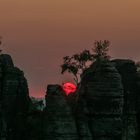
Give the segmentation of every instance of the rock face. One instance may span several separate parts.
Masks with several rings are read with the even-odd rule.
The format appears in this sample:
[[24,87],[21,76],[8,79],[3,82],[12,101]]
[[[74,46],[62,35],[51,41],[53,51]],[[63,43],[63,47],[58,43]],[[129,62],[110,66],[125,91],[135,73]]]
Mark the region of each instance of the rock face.
[[[77,107],[77,111],[81,113],[77,113],[77,122],[81,121],[83,126],[85,122],[85,119],[87,123],[86,126],[86,129],[88,125],[90,133],[92,136],[91,140],[92,139],[97,140],[121,140],[122,136],[122,119],[123,97],[123,88],[120,75],[116,69],[116,68],[111,65],[110,63],[106,62],[96,62],[96,64],[92,65],[86,72],[83,76],[82,79],[81,86],[79,89],[79,98]],[[80,139],[82,139],[86,140],[86,136],[83,135],[83,131],[80,122],[78,126],[79,127]],[[84,117],[83,119],[82,113]]]
[[139,86],[140,80],[139,75],[138,75],[136,66],[134,61],[130,60],[116,59],[117,60],[113,60],[112,62],[119,72],[121,76],[124,89],[124,98],[123,115],[123,140],[134,140],[139,139],[140,137],[138,138],[138,126],[140,117],[138,117],[140,104],[139,105],[140,98],[140,94],[139,96],[140,90],[140,84]]
[[[0,57],[0,110],[0,119],[1,123],[0,129],[3,131],[0,131],[1,134],[0,134],[3,139],[7,139],[4,137],[8,137],[8,140],[17,139],[21,139],[21,140],[25,138],[24,135],[25,124],[24,122],[26,117],[25,115],[27,111],[29,103],[29,96],[27,82],[22,71],[16,67],[14,65],[12,59],[9,55],[5,54],[1,54]],[[21,123],[22,120],[22,125]],[[16,136],[15,134],[16,132]]]
[[65,96],[61,86],[57,85],[48,85],[47,89],[46,100],[46,105],[44,123],[45,124],[44,128],[45,140],[78,140],[77,130],[74,117],[72,113],[71,109],[68,104],[65,98]]
[[[60,86],[56,85],[49,85],[47,90],[46,103],[45,118],[46,122],[45,123],[47,127],[45,129],[46,138],[51,140],[56,139],[63,139],[65,135],[69,136],[64,138],[68,139],[89,140],[139,140],[140,128],[140,106],[140,97],[139,93],[140,89],[140,77],[138,73],[134,62],[130,60],[114,60],[109,62],[105,61],[96,62],[88,69],[83,73],[81,83],[79,88],[77,92],[70,95],[66,97],[64,96]],[[68,124],[75,130],[71,132],[71,129],[67,129],[67,126],[61,124]],[[66,118],[70,115],[70,120]]]
[[139,94],[140,88],[140,70],[138,73],[137,88],[138,86],[137,91],[137,101],[136,99],[137,103],[136,101],[137,105],[136,103],[137,117],[138,131],[138,139],[140,139],[140,92]]
[[[60,85],[48,85],[46,95],[46,107],[43,111],[35,110],[28,111],[29,106],[31,102],[29,97],[27,81],[24,76],[24,74],[19,68],[15,67],[11,57],[6,54],[1,54],[0,57],[0,140],[139,140],[140,138],[140,75],[137,71],[135,63],[131,60],[124,60],[118,59],[110,61],[97,61],[88,69],[84,72],[82,76],[80,85],[75,93],[66,96]],[[34,108],[33,106],[30,107]]]

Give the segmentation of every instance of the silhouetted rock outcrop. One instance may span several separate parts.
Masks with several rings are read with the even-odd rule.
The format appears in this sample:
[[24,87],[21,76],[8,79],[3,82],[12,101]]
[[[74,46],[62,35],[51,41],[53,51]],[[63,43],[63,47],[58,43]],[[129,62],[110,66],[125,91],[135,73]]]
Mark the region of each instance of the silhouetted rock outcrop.
[[[116,69],[116,68],[112,66],[110,62],[102,61],[98,62],[96,62],[92,65],[91,66],[82,77],[81,86],[79,90],[79,98],[78,102],[77,109],[79,112],[77,114],[77,122],[82,121],[84,125],[86,119],[86,121],[89,129],[92,136],[92,139],[97,140],[103,140],[101,139],[108,140],[110,139],[115,140],[121,140],[122,134],[122,117],[123,97],[123,88],[120,75]],[[83,139],[83,130],[79,131],[81,136],[81,139]],[[83,111],[85,118],[81,118],[83,117],[80,115]],[[79,128],[82,126],[78,126]],[[85,136],[84,140],[86,140]]]
[[[48,86],[48,89],[46,99],[46,110],[45,112],[47,117],[45,117],[47,129],[45,128],[46,132],[46,136],[51,140],[55,139],[63,138],[57,134],[66,135],[61,133],[60,127],[62,122],[61,118],[67,118],[65,113],[67,109],[71,117],[70,112],[74,113],[71,119],[75,121],[69,120],[69,125],[73,126],[75,136],[78,135],[78,140],[139,140],[138,134],[139,128],[140,108],[139,110],[140,102],[140,97],[139,93],[140,89],[140,78],[138,73],[136,67],[135,63],[131,60],[118,60],[108,61],[98,61],[93,64],[83,73],[81,83],[76,93],[74,93],[67,97],[64,96],[60,86]],[[67,135],[71,134],[71,130],[65,128],[67,131]],[[52,129],[56,127],[58,129]]]
[[25,140],[25,135],[24,135],[26,127],[25,126],[27,112],[29,104],[29,96],[27,82],[24,76],[24,74],[21,70],[14,66],[12,59],[9,55],[5,54],[1,54],[0,57],[0,108],[1,106],[0,115],[0,121],[2,122],[0,128],[1,129],[2,129],[0,136],[4,138],[5,137],[9,140],[16,140],[20,139],[20,140],[24,139]]
[[99,60],[93,63],[89,68],[85,70],[81,77],[81,83],[76,92],[66,96],[61,86],[59,85],[48,85],[46,95],[46,106],[44,110],[39,110],[35,109],[29,97],[27,81],[24,76],[24,74],[19,68],[15,67],[11,57],[6,54],[1,54],[0,57],[0,140],[139,140],[140,138],[140,75],[137,71],[137,68],[134,61],[130,60],[118,59],[110,61]]
[[115,59],[117,60],[113,60],[112,62],[117,69],[121,76],[124,89],[124,98],[123,115],[123,139],[126,140],[134,140],[138,139],[138,126],[140,118],[138,114],[140,114],[140,95],[140,87],[139,82],[140,84],[140,78],[137,72],[137,68],[134,61],[125,59]]
[[45,136],[45,140],[78,140],[77,130],[74,117],[72,113],[72,111],[65,98],[65,96],[61,86],[57,85],[48,85],[47,89],[46,100],[46,105],[44,122],[45,126],[44,125]]

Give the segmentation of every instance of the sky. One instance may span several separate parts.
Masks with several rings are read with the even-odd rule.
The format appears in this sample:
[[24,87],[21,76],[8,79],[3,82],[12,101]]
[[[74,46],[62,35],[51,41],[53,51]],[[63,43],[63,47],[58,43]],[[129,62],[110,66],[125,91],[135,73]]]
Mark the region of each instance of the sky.
[[47,84],[60,84],[72,80],[72,76],[68,75],[61,75],[61,71],[60,66],[62,63],[62,58],[67,55],[71,55],[79,52],[85,49],[91,49],[95,40],[101,40],[108,39],[111,43],[109,53],[113,58],[126,58],[133,59],[137,61],[140,60],[140,0],[0,0],[0,36],[3,36],[3,53],[7,53],[11,55],[16,66],[23,70],[28,81],[30,96],[41,97],[45,95]]

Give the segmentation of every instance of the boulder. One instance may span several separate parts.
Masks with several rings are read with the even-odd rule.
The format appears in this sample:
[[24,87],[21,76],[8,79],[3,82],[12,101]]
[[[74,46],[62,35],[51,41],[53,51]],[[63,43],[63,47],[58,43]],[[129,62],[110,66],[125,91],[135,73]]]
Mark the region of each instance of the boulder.
[[[97,61],[86,70],[82,76],[81,84],[79,90],[79,96],[77,108],[76,110],[77,118],[76,120],[78,125],[79,135],[82,137],[79,139],[83,139],[86,140],[88,130],[87,127],[89,128],[89,132],[92,136],[92,139],[97,140],[121,140],[122,136],[122,121],[123,99],[123,88],[122,84],[121,77],[117,70],[110,62],[104,61]],[[83,136],[83,131],[86,132]]]
[[140,78],[138,73],[137,72],[137,68],[134,61],[127,59],[114,59],[116,60],[112,60],[113,65],[115,66],[121,76],[122,82],[124,89],[124,98],[123,115],[123,139],[126,140],[134,140],[139,139],[140,137],[138,138],[138,127],[140,118],[138,114],[140,114],[140,94],[139,96],[140,87],[139,82],[140,84]]
[[0,110],[1,115],[0,115],[1,127],[3,134],[0,134],[8,138],[10,140],[14,139],[15,140],[21,139],[19,140],[25,139],[25,135],[24,134],[26,133],[25,129],[26,129],[25,125],[26,119],[27,114],[30,100],[29,97],[28,87],[26,78],[24,77],[24,73],[18,68],[14,66],[11,56],[10,56],[6,54],[1,54],[0,57],[0,107],[1,105]]
[[74,117],[71,109],[67,102],[66,97],[65,99],[65,94],[63,91],[61,86],[59,85],[48,85],[47,89],[46,98],[46,103],[44,123],[42,124],[46,125],[44,127],[45,140],[78,140],[77,130]]

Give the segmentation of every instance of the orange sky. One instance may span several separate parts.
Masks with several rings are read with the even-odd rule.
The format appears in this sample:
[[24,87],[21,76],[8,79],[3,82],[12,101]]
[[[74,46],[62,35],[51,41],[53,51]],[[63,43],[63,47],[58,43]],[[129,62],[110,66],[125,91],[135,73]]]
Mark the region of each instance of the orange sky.
[[131,58],[136,60],[140,60],[140,0],[72,0],[1,0],[0,7],[0,35],[4,37],[4,45],[3,49],[5,53],[11,54],[14,60],[16,65],[21,68],[25,72],[25,76],[27,77],[31,94],[37,96],[42,96],[48,83],[60,83],[68,78],[60,76],[60,65],[62,62],[62,57],[66,55],[70,55],[80,51],[86,48],[89,49],[92,47],[94,40],[107,39],[111,41],[110,53],[112,57]]

